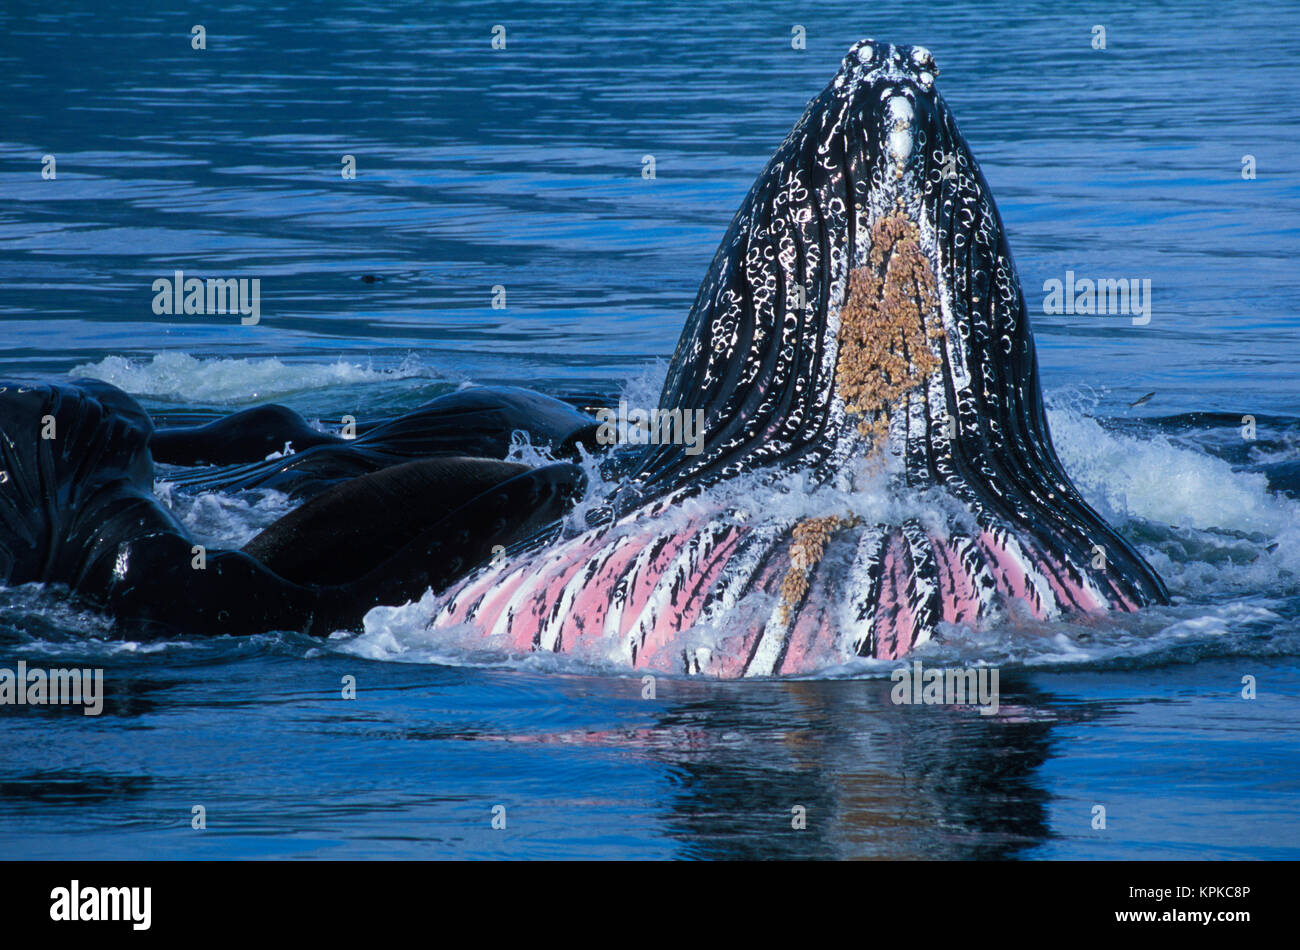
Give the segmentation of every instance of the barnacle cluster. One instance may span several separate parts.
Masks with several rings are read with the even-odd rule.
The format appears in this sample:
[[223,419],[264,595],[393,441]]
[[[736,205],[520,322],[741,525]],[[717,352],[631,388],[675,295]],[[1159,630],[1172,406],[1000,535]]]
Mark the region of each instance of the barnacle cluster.
[[857,519],[837,516],[804,519],[792,528],[792,541],[789,549],[790,566],[780,585],[780,605],[778,609],[778,619],[783,625],[789,622],[791,612],[806,596],[812,571],[820,561],[831,538],[837,530],[857,524]]
[[835,384],[849,414],[858,417],[857,430],[877,449],[888,433],[891,412],[906,394],[927,380],[942,364],[931,348],[930,340],[944,335],[940,322],[926,319],[938,308],[936,276],[922,249],[917,225],[900,212],[880,217],[871,227],[869,264],[851,271],[846,299],[842,308]]

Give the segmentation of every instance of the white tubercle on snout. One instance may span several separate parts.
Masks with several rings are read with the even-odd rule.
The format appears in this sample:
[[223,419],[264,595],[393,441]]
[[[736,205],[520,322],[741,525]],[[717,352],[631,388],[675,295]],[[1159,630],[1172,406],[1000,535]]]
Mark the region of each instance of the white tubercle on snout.
[[911,131],[911,125],[914,114],[912,103],[903,95],[894,95],[885,102],[886,112],[892,126],[888,136],[888,150],[893,161],[900,168],[910,155],[913,147],[913,137]]
[[888,100],[887,109],[895,128],[906,127],[910,125],[914,116],[914,112],[911,102],[904,96],[894,96]]
[[889,152],[894,161],[901,164],[908,158],[912,150],[913,138],[910,130],[905,128],[892,131],[889,136],[888,141]]

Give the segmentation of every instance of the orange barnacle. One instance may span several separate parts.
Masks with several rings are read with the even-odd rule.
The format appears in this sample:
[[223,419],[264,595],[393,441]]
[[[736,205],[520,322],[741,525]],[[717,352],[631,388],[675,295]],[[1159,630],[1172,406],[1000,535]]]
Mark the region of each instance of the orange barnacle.
[[937,284],[931,264],[920,248],[920,235],[916,225],[903,214],[892,213],[877,220],[871,228],[871,248],[867,265],[851,271],[846,299],[841,311],[836,377],[837,390],[850,414],[859,417],[858,432],[869,440],[873,448],[879,448],[888,433],[890,415],[905,395],[924,383],[942,364],[928,342],[943,335],[942,326],[929,319],[938,307]]

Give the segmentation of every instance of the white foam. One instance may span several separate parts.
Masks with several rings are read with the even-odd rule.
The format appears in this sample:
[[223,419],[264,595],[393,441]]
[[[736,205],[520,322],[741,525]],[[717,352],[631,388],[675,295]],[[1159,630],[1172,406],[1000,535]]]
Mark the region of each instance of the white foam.
[[188,529],[197,542],[213,548],[240,548],[265,528],[297,506],[298,502],[283,493],[266,489],[230,495],[213,492],[191,495],[174,491],[171,484],[164,481],[155,484],[154,493],[164,505],[169,508]]
[[[663,386],[667,376],[668,364],[660,358],[650,363],[638,374],[628,379],[619,397],[626,401],[629,407],[640,408],[658,407]],[[670,406],[665,408],[683,408]]]
[[197,358],[181,352],[168,351],[154,355],[148,362],[114,356],[76,367],[70,375],[100,379],[135,395],[182,402],[234,405],[257,402],[293,393],[343,385],[353,385],[418,377],[438,377],[434,371],[408,356],[398,367],[377,370],[371,365],[341,360],[331,363],[287,363],[275,358]]
[[1300,591],[1300,503],[1270,491],[1264,474],[1234,471],[1228,463],[1209,454],[1172,444],[1163,434],[1133,436],[1105,430],[1096,420],[1075,408],[1057,408],[1048,412],[1052,435],[1065,469],[1090,504],[1123,532],[1135,522],[1146,522],[1144,534],[1156,534],[1158,541],[1141,544],[1140,549],[1177,597],[1205,604],[1210,600],[1269,592],[1283,595]]
[[1163,524],[1206,529],[1215,528],[1270,535],[1283,531],[1300,521],[1300,505],[1270,493],[1264,474],[1234,472],[1226,461],[1173,444],[1162,435],[1134,437],[1105,430],[1096,420],[1074,409],[1052,409],[1048,414],[1052,437],[1068,474],[1090,503],[1111,520],[1121,521],[1134,517]]

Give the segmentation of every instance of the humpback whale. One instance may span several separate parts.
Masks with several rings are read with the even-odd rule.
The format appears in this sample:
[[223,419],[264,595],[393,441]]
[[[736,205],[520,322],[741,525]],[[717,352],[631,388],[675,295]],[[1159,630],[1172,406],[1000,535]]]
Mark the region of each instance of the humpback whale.
[[[367,428],[356,447],[314,431],[294,412],[278,405],[235,415],[215,425],[156,431],[152,419],[129,395],[108,384],[87,378],[59,384],[0,383],[0,584],[44,583],[67,587],[78,601],[113,615],[121,632],[134,636],[246,634],[287,629],[319,635],[356,627],[372,606],[405,602],[430,588],[440,589],[502,547],[535,535],[561,517],[586,480],[580,468],[566,461],[534,468],[464,452],[504,450],[516,430],[559,452],[594,427],[591,418],[548,396],[503,387],[450,393],[396,419]],[[153,443],[173,463],[189,452],[239,459],[261,450],[270,433],[275,445],[300,434],[320,439],[321,445],[284,459],[198,471],[219,486],[283,485],[311,499],[263,531],[242,550],[205,550],[154,494]],[[215,447],[200,448],[205,436]]]
[[[316,430],[285,407],[261,407],[211,422],[160,429],[129,396],[103,383],[0,385],[0,583],[61,583],[133,632],[245,633],[284,628],[318,634],[360,627],[369,609],[419,599],[431,629],[509,651],[552,651],[616,661],[636,669],[729,677],[803,674],[857,657],[897,659],[954,627],[988,625],[1021,608],[1042,619],[1167,602],[1165,585],[1140,554],[1085,502],[1062,469],[1048,430],[1023,293],[988,185],[936,86],[938,68],[928,50],[864,40],[854,45],[762,171],[721,241],[677,344],[661,394],[660,410],[704,419],[691,446],[664,441],[614,450],[600,462],[614,488],[577,517],[572,507],[587,487],[581,468],[565,460],[533,469],[504,459],[517,428],[565,458],[593,449],[594,420],[555,399],[510,388],[466,390],[364,430],[353,443]],[[167,477],[191,488],[276,487],[307,501],[238,551],[204,552],[205,567],[194,569],[192,538],[151,493],[154,461],[199,468]],[[300,450],[288,458],[265,458],[287,441]],[[39,431],[49,417],[57,423],[54,440]]]
[[[1128,611],[1168,600],[1163,582],[1141,556],[1088,505],[1068,479],[1051,445],[1023,294],[991,192],[936,85],[938,69],[929,50],[864,40],[851,47],[834,79],[808,106],[749,191],[712,261],[675,351],[660,400],[662,410],[704,411],[704,446],[694,455],[675,445],[652,445],[631,462],[602,524],[464,579],[435,599],[430,627],[465,626],[508,649],[564,651],[615,657],[637,668],[728,676],[799,674],[859,656],[896,659],[937,636],[944,626],[993,622],[1018,601],[1040,618],[1113,609]],[[884,517],[853,496],[883,478],[897,495],[932,497],[944,515]],[[838,498],[842,506],[792,513],[779,497],[793,479],[796,491]],[[748,477],[742,497],[719,489]]]

